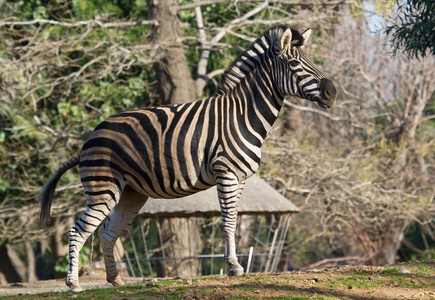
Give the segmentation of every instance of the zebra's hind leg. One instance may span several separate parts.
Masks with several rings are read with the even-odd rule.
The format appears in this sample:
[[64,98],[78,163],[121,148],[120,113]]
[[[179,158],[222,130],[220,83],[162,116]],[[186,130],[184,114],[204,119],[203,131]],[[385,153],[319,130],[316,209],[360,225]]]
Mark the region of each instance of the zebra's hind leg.
[[218,195],[220,203],[223,226],[226,242],[226,247],[225,256],[226,262],[229,267],[228,276],[238,276],[242,275],[244,271],[242,266],[238,262],[236,254],[235,237],[235,233],[237,221],[238,205],[240,198],[240,196],[244,186],[244,182],[240,183],[238,181],[233,174],[226,174],[222,176],[217,176],[217,185]]
[[120,277],[117,269],[113,251],[114,245],[119,236],[127,232],[129,227],[141,208],[146,203],[147,197],[135,191],[127,186],[124,190],[118,205],[114,209],[112,213],[100,229],[99,234],[101,245],[103,252],[106,269],[106,277],[108,282],[115,286],[125,285],[124,284]]
[[109,206],[110,202],[101,201],[101,202],[92,204],[88,203],[88,206],[83,215],[69,231],[69,261],[68,272],[66,280],[66,285],[70,287],[70,290],[75,292],[82,291],[82,289],[79,284],[78,271],[79,273],[79,253],[83,245],[89,237],[107,216],[114,205]]

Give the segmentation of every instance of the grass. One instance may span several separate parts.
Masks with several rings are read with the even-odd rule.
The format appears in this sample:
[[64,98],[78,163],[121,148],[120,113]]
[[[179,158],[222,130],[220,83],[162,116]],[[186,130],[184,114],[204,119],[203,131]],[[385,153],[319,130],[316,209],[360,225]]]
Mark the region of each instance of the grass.
[[329,284],[333,286],[345,286],[352,287],[369,288],[385,286],[390,286],[410,289],[431,288],[435,287],[435,279],[430,282],[420,282],[420,279],[428,276],[435,271],[429,267],[421,266],[413,270],[412,274],[400,272],[401,270],[406,268],[398,266],[386,268],[379,274],[367,272],[362,273],[358,272],[349,276],[345,276],[328,281]]
[[[269,274],[249,274],[235,278],[221,277],[206,277],[189,280],[169,280],[119,287],[113,287],[102,289],[88,290],[80,293],[64,292],[14,296],[6,297],[1,299],[65,299],[69,298],[80,299],[199,299],[205,298],[233,300],[240,299],[285,299],[294,300],[317,299],[336,299],[351,298],[355,296],[364,297],[382,298],[383,293],[387,288],[392,293],[396,292],[400,295],[405,292],[417,294],[422,291],[429,291],[434,293],[431,297],[435,299],[435,262],[418,264],[412,263],[403,265],[381,268],[359,267],[335,270],[326,270],[320,273],[301,272],[295,273],[287,273],[279,275]],[[404,273],[401,269],[409,269],[410,273]]]
[[378,280],[375,281],[369,278],[370,276],[366,275],[362,275],[356,274],[351,276],[338,278],[334,280],[329,280],[328,283],[333,286],[338,286],[357,287],[361,287],[366,288],[377,287],[381,286],[385,284],[385,282]]

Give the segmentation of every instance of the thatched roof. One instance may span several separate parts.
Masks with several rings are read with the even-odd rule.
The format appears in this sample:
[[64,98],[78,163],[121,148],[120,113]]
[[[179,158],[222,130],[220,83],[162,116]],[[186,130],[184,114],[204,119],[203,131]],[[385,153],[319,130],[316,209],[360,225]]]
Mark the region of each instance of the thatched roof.
[[[217,195],[216,186],[209,189],[186,197],[175,199],[154,199],[150,198],[142,208],[139,213],[139,217],[153,218],[162,217],[177,217],[200,216],[220,216],[220,208]],[[299,209],[264,181],[255,175],[247,179],[242,195],[239,206],[239,214],[259,214],[263,215],[268,214],[285,214],[298,212]]]

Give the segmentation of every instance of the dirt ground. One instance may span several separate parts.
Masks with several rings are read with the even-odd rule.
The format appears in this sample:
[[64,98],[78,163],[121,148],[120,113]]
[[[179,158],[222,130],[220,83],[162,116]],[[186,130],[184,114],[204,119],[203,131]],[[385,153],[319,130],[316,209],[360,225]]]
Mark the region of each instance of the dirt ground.
[[[270,298],[293,299],[299,297],[306,299],[415,299],[427,300],[435,299],[435,261],[418,263],[382,267],[366,266],[350,266],[338,268],[269,274],[252,273],[237,277],[229,277],[225,275],[191,279],[178,279],[159,284],[162,279],[124,277],[125,284],[141,284],[143,289],[149,292],[154,290],[163,295],[180,291],[182,299],[191,299]],[[0,286],[0,296],[32,294],[67,290],[63,279],[27,283],[11,284],[7,286]],[[91,283],[89,287],[89,273],[79,278],[83,289],[99,289],[111,286],[105,282],[105,276],[103,272],[92,272]],[[124,291],[119,291],[122,299],[122,293],[129,293]]]

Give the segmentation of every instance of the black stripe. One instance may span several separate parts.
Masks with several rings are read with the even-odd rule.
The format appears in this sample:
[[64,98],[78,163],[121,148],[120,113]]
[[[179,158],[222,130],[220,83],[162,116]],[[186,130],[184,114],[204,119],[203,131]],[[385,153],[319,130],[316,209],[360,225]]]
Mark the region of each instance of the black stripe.
[[[175,105],[171,108],[174,113],[173,117],[172,122],[169,127],[164,142],[163,140],[164,150],[164,154],[166,165],[168,170],[169,178],[169,182],[170,182],[169,186],[174,187],[176,178],[175,177],[175,171],[172,159],[172,152],[176,149],[172,149],[171,143],[173,138],[178,138],[173,136],[174,131],[179,122],[184,119],[184,114],[187,109],[193,103],[188,103],[183,105]],[[174,193],[176,197],[177,196],[175,192],[173,191],[166,191],[166,193],[170,194],[170,192]]]
[[114,193],[110,190],[104,190],[100,191],[85,191],[85,194],[92,196],[96,196],[100,195],[109,194],[114,202],[117,203],[117,200]]
[[77,222],[75,225],[76,226],[81,230],[77,230],[76,228],[76,232],[83,238],[83,235],[80,233],[83,232],[91,233],[91,231],[84,230],[82,226]]
[[[221,185],[216,185],[218,186],[217,191],[224,194],[230,194],[235,193],[239,190],[237,189],[236,189],[228,191],[223,190],[218,187],[221,187]],[[238,196],[236,195],[237,196],[232,196],[234,197]]]
[[88,222],[83,219],[83,215],[82,217],[80,217],[79,221],[85,224],[90,226],[97,227],[98,225],[99,224],[96,225]]
[[[220,101],[223,96],[219,95],[210,99],[209,112],[209,127],[207,131],[207,137],[205,145],[205,151],[209,151],[205,153],[204,162],[205,165],[208,166],[210,165],[210,158],[215,157],[217,151],[217,147],[219,144],[219,136],[216,145],[212,145],[215,136],[215,132],[216,128],[219,133],[220,127],[220,118],[216,118],[215,110],[218,110]],[[211,150],[211,156],[209,154]]]
[[[231,199],[236,199],[237,197],[237,195],[234,196],[224,197],[221,195],[219,195],[219,200],[225,201]],[[236,200],[233,202],[225,202],[225,205],[234,204]],[[223,206],[225,206],[221,204],[221,208]]]
[[[184,118],[183,123],[180,130],[180,134],[177,138],[177,154],[180,171],[185,182],[191,191],[196,191],[200,191],[194,187],[187,171],[188,167],[186,163],[185,155],[184,150],[184,146],[186,138],[186,134],[195,117],[198,113],[198,108],[202,102],[198,101],[193,103],[193,106],[189,112]],[[191,149],[198,149],[198,144],[199,139],[194,140],[190,137],[189,137],[191,145]],[[192,158],[197,156],[197,153],[194,157],[191,153]],[[180,188],[183,192],[187,192]],[[199,170],[196,169],[197,174]]]
[[[211,103],[210,99],[206,99],[203,108],[197,113],[199,114],[197,123],[196,123],[192,138],[192,145],[199,145],[201,140],[204,139],[207,141],[208,136],[210,133],[210,129],[205,132],[205,138],[203,135],[204,123],[205,119],[205,115],[209,112],[209,116],[210,114]],[[197,170],[198,180],[201,184],[206,186],[210,186],[210,183],[206,182],[203,178],[201,172],[201,165],[206,161],[208,154],[207,156],[208,146],[203,149],[203,157],[201,163],[199,160],[198,147],[191,147],[191,151],[190,155],[191,155],[195,170]],[[213,130],[213,125],[216,125],[210,122],[207,126]]]
[[93,215],[86,212],[85,211],[84,215],[87,215],[85,216],[93,218],[99,221],[100,222],[104,221],[103,220]]
[[101,181],[106,182],[110,182],[116,184],[120,191],[121,189],[122,191],[120,182],[116,179],[112,177],[106,176],[88,176],[80,179],[82,183],[86,182]]
[[117,171],[118,173],[123,174],[124,174],[124,170],[119,166],[113,162],[109,160],[105,159],[93,159],[91,160],[85,159],[80,161],[80,167],[108,167]]
[[108,210],[110,210],[109,206],[106,204],[108,203],[102,202],[98,203],[87,204],[88,207],[94,209],[93,207],[96,206],[105,205]]
[[[220,175],[217,175],[216,178],[217,181],[218,179],[225,180],[230,180],[232,181],[236,179]],[[226,172],[222,172],[219,170],[213,170],[217,173],[220,173],[224,175],[226,174]],[[224,165],[217,162],[215,165],[217,166],[222,165]],[[221,183],[216,184],[219,185],[221,185]]]
[[81,238],[84,239],[83,236],[80,231],[77,227],[77,226],[81,228],[77,223],[72,227],[75,229],[75,232],[73,232],[79,235],[80,235]]

